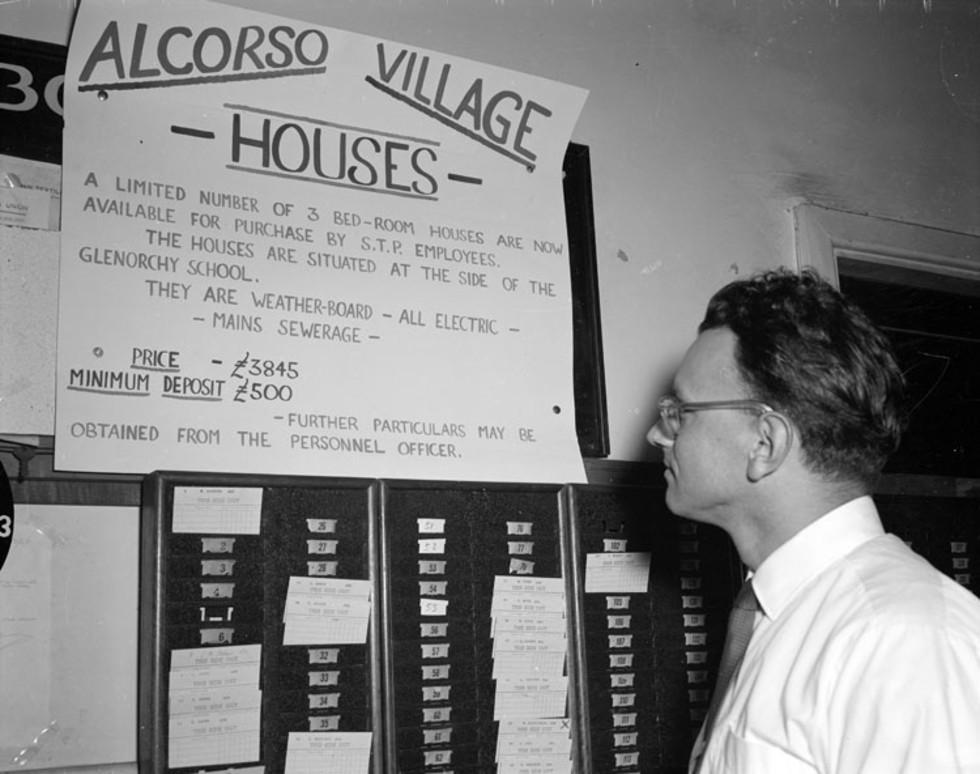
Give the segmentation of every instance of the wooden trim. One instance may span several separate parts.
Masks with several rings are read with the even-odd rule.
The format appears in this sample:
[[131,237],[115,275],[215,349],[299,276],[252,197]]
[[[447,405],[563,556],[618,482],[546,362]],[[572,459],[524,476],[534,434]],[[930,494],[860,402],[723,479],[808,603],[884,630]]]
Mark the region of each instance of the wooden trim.
[[797,268],[812,267],[838,287],[837,257],[842,254],[862,260],[980,281],[980,236],[871,216],[824,208],[809,204],[801,204],[793,209]]

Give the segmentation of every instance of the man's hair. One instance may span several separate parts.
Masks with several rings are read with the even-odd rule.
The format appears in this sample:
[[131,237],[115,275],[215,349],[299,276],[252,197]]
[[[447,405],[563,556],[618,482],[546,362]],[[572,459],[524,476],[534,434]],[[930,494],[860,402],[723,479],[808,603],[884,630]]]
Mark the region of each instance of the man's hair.
[[711,298],[698,332],[727,326],[737,337],[735,359],[741,376],[753,396],[788,417],[798,430],[804,462],[815,472],[835,481],[859,481],[870,487],[899,443],[906,422],[904,379],[888,339],[861,310],[810,269],[798,275],[784,268],[729,283]]

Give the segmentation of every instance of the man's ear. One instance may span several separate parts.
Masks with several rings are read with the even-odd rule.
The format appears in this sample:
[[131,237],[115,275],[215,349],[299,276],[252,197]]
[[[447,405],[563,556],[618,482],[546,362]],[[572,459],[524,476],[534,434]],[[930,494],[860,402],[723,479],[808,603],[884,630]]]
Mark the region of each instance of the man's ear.
[[759,417],[755,444],[749,453],[747,473],[750,481],[758,481],[779,469],[787,458],[793,446],[794,436],[793,427],[787,418],[777,412],[768,412]]

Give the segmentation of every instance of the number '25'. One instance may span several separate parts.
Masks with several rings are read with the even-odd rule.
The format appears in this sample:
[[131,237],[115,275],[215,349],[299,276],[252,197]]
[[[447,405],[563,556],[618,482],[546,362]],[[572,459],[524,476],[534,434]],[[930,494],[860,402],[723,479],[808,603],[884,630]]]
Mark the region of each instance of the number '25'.
[[[38,104],[40,97],[38,92],[34,85],[34,78],[30,70],[22,66],[9,63],[0,62],[0,71],[8,71],[16,75],[16,81],[11,83],[2,83],[0,90],[0,109],[5,110],[24,112],[32,110]],[[43,95],[45,103],[51,111],[60,116],[64,115],[61,97],[61,90],[64,80],[64,74],[59,74],[48,80],[43,89]],[[8,79],[0,73],[0,82]]]

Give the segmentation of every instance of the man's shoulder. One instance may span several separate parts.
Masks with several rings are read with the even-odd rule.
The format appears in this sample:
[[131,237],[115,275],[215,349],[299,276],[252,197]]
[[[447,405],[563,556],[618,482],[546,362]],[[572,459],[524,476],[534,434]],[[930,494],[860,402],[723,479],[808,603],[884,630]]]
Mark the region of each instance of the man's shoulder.
[[843,595],[837,600],[851,610],[853,615],[869,624],[937,627],[948,632],[957,631],[980,641],[980,599],[939,570],[895,536],[886,534],[868,541],[843,558],[830,572],[828,593]]

